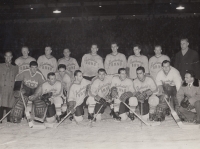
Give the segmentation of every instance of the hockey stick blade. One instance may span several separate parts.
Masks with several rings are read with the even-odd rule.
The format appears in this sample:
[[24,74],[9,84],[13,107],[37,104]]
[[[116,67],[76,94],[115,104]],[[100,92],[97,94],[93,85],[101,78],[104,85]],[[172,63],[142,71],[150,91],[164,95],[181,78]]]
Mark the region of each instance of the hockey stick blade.
[[99,113],[103,107],[103,105],[101,105],[100,109],[99,109],[94,117],[91,121],[90,124],[90,128],[92,128],[92,124],[93,122],[96,118]]
[[160,122],[155,122],[149,123],[144,120],[132,109],[124,102],[122,103],[133,112],[145,125],[150,126],[157,126],[161,124]]

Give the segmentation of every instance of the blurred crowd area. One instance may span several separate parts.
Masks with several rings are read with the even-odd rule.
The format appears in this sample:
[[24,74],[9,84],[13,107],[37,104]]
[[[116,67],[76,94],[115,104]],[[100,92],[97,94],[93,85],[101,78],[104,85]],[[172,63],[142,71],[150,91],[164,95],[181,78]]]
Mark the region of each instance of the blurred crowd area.
[[117,42],[119,47],[119,52],[124,53],[127,57],[133,54],[133,44],[142,44],[142,53],[150,58],[154,53],[154,45],[160,44],[163,49],[163,53],[169,56],[173,60],[174,56],[180,49],[180,38],[189,38],[190,48],[200,52],[200,16],[180,17],[170,17],[164,16],[164,17],[140,19],[128,19],[118,18],[111,20],[98,20],[74,19],[71,21],[56,21],[56,20],[49,22],[36,22],[32,23],[28,22],[20,23],[13,22],[0,24],[0,34],[1,62],[3,62],[3,53],[8,50],[12,51],[14,54],[14,59],[21,56],[21,46],[28,46],[30,51],[30,55],[37,59],[40,55],[44,54],[44,49],[46,45],[51,46],[53,51],[52,55],[58,59],[64,56],[62,52],[64,48],[69,48],[71,51],[71,56],[77,59],[78,63],[80,64],[82,56],[90,51],[91,44],[95,43],[98,45],[99,49],[98,53],[104,58],[111,50],[110,46],[111,42]]

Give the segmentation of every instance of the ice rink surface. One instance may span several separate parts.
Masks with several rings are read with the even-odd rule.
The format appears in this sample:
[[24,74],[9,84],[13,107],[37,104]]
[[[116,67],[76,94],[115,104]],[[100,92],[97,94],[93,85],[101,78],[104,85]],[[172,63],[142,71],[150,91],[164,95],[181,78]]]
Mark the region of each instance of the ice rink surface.
[[[86,118],[82,122],[77,125],[74,121],[67,119],[57,128],[49,128],[42,130],[32,129],[28,127],[26,120],[24,120],[19,124],[7,123],[6,120],[0,125],[0,149],[141,149],[139,148],[146,149],[200,149],[200,130],[184,130],[180,129],[171,116],[166,117],[166,121],[162,122],[160,126],[152,127],[144,126],[146,125],[141,123],[137,118],[133,121],[128,120],[124,122],[116,122],[110,117],[109,112],[110,112],[108,107],[102,117],[102,121],[98,122],[92,124],[92,127],[90,127],[90,123]],[[85,114],[87,117],[87,112],[85,109]]]

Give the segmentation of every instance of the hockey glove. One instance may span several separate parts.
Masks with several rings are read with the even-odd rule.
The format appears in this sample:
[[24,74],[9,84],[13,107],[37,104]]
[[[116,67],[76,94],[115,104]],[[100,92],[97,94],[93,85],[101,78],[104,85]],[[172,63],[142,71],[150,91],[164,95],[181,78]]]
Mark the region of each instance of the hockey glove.
[[145,93],[148,97],[152,95],[154,93],[149,89],[146,90],[142,92]]
[[120,101],[123,102],[127,102],[125,101],[131,97],[133,97],[133,93],[129,91],[130,92],[127,92],[123,93],[120,97]]
[[105,107],[107,105],[106,100],[102,98],[98,95],[96,95],[95,98],[95,100],[101,104]]
[[144,103],[144,101],[147,97],[147,94],[142,93],[138,92],[140,93],[136,93],[136,98],[137,98],[139,102]]

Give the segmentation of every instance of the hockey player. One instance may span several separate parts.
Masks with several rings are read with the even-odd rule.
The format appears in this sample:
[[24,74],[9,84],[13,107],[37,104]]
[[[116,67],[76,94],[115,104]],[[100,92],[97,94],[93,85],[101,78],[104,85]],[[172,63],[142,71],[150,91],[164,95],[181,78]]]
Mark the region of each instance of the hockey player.
[[83,73],[83,77],[86,79],[91,81],[97,74],[98,69],[105,67],[103,65],[103,61],[102,57],[101,57],[97,54],[98,48],[96,44],[92,44],[91,48],[91,52],[92,53],[86,54],[82,57],[81,68],[81,69]]
[[19,67],[19,73],[20,73],[24,70],[29,69],[29,65],[31,61],[36,61],[36,59],[28,55],[29,54],[29,50],[28,47],[24,46],[23,48],[22,46],[21,53],[22,51],[22,56],[18,58],[15,60],[15,64]]
[[149,66],[150,74],[153,78],[155,81],[157,73],[162,69],[162,63],[165,59],[166,60],[170,61],[170,58],[168,56],[164,55],[160,52],[162,52],[162,47],[160,45],[156,45],[154,50],[155,54],[154,56],[149,59]]
[[57,114],[56,118],[58,122],[61,120],[61,109],[63,102],[62,96],[61,98],[63,92],[63,88],[62,84],[58,79],[57,81],[56,76],[54,72],[50,72],[49,74],[48,72],[47,78],[48,80],[41,85],[37,90],[36,92],[38,92],[31,97],[30,98],[32,101],[36,99],[36,97],[38,97],[48,93],[51,93],[52,91],[52,96],[50,98],[51,104],[54,104],[56,109],[56,116]]
[[108,74],[116,74],[118,73],[118,69],[121,68],[126,68],[127,62],[126,58],[124,54],[118,52],[118,48],[119,48],[116,42],[115,42],[111,44],[112,53],[107,55],[105,59],[104,66],[107,73]]
[[102,105],[104,106],[100,111],[96,118],[96,120],[101,120],[101,114],[103,114],[104,110],[104,109],[106,106],[106,102],[109,100],[108,97],[109,92],[112,79],[113,76],[111,75],[107,75],[105,69],[102,69],[102,68],[98,70],[98,77],[94,78],[91,84],[91,88],[89,93],[90,93],[86,103],[88,104],[88,114],[89,112],[88,119],[92,120],[95,113],[96,114],[98,112]]
[[83,120],[84,108],[88,95],[88,87],[91,82],[83,78],[82,73],[80,70],[76,70],[74,73],[75,80],[71,86],[69,92],[68,101],[69,107],[69,111],[73,114],[76,121],[79,122]]
[[132,79],[136,79],[137,77],[136,73],[136,69],[140,66],[144,67],[145,68],[145,72],[148,74],[149,73],[148,62],[148,58],[145,56],[140,54],[141,50],[141,46],[139,45],[135,45],[133,48],[134,54],[136,55],[133,55],[129,56],[128,61],[127,68],[129,77]]
[[158,105],[159,101],[158,97],[155,95],[157,91],[157,86],[155,82],[152,77],[149,76],[145,74],[145,68],[140,66],[136,70],[137,76],[137,80],[136,78],[133,82],[134,89],[136,90],[135,98],[136,97],[139,103],[139,107],[141,115],[144,120],[153,120],[153,118],[156,106]]
[[51,55],[52,51],[51,47],[50,46],[46,46],[45,49],[45,55],[40,56],[37,61],[38,63],[38,67],[40,71],[41,71],[45,78],[47,78],[47,74],[50,72],[56,72],[57,68],[57,62],[56,58],[55,58]]
[[79,70],[79,66],[76,59],[75,59],[71,57],[70,56],[71,53],[69,49],[67,47],[66,50],[65,48],[63,52],[64,56],[64,57],[58,60],[58,65],[61,64],[67,65],[66,66],[66,71],[69,72],[71,78],[75,77],[73,75],[75,70]]
[[169,110],[167,105],[164,99],[165,98],[170,98],[170,103],[172,108],[176,110],[177,109],[175,109],[178,104],[178,102],[176,96],[178,90],[179,90],[182,83],[182,80],[179,71],[170,65],[170,61],[166,60],[165,59],[162,63],[162,70],[159,71],[156,77],[156,83],[158,87],[159,91],[159,96],[160,100],[157,110],[161,112],[159,112],[163,117],[164,118],[166,114],[170,114],[168,112]]
[[185,76],[185,80],[180,88],[177,93],[177,98],[180,106],[181,106],[178,110],[181,116],[182,120],[192,122],[196,122],[194,123],[200,124],[200,83],[198,79],[196,79],[193,71],[190,70],[186,72]]
[[[123,93],[128,92],[135,92],[134,88],[133,87],[133,83],[131,79],[127,78],[126,69],[124,68],[120,68],[118,71],[119,76],[115,76],[112,78],[111,87],[111,93],[116,87],[118,94],[117,96],[113,98],[113,95],[112,97],[114,101],[113,109],[110,109],[114,111],[114,113],[113,118],[117,120],[118,121],[123,120],[123,121],[127,119],[128,117],[132,119],[133,120],[134,120],[134,116],[133,113],[129,113],[129,114],[127,117],[127,112],[130,110],[120,101],[120,97]],[[131,101],[129,98],[129,101],[127,100],[128,101],[130,106],[137,106],[137,100],[135,98],[131,98]]]

